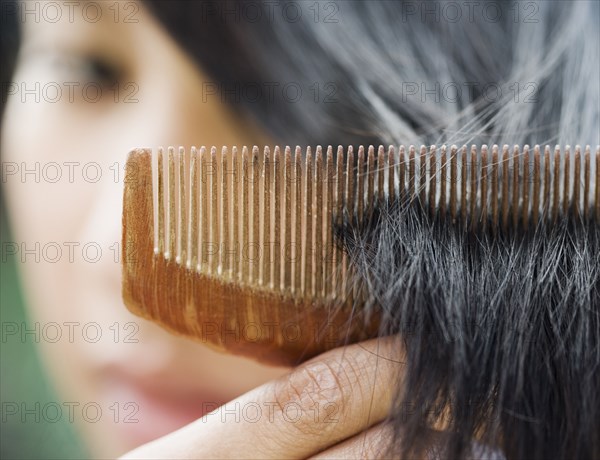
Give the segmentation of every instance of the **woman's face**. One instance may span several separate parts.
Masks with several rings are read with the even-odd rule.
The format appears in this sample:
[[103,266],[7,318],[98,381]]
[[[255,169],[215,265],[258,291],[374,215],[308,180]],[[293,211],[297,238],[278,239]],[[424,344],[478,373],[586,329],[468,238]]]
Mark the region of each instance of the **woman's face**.
[[[135,147],[261,144],[269,141],[257,129],[238,118],[215,98],[206,100],[201,90],[208,77],[191,61],[140,3],[97,2],[86,10],[84,2],[75,2],[72,10],[64,6],[61,19],[53,23],[56,14],[33,1],[39,12],[20,17],[23,39],[17,66],[10,88],[2,129],[3,179],[12,227],[17,242],[26,297],[31,309],[32,321],[37,324],[43,358],[64,402],[69,402],[95,456],[114,456],[198,418],[205,412],[264,382],[284,373],[286,369],[265,367],[245,359],[219,354],[202,345],[172,336],[156,326],[128,313],[120,297],[120,246],[123,167],[127,152]],[[97,5],[105,5],[97,22]],[[98,406],[102,410],[99,420],[94,411]]]

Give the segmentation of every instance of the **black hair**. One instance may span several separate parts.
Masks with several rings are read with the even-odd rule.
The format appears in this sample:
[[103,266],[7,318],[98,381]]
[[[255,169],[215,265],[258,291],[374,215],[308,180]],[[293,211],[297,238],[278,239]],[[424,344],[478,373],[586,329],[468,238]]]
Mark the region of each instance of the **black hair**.
[[[303,84],[334,82],[338,98],[334,103],[259,101],[240,105],[266,128],[276,140],[288,145],[305,144],[454,143],[600,143],[599,29],[594,24],[600,16],[600,4],[590,2],[482,2],[479,14],[456,2],[332,2],[337,22],[307,18],[293,21],[284,14],[288,2],[279,2],[271,20],[265,4],[260,22],[230,16],[243,11],[241,2],[195,2],[179,5],[176,11],[161,1],[148,0],[148,4],[187,51],[216,79],[227,84],[272,81],[294,81]],[[389,418],[395,433],[391,446],[382,446],[381,454],[414,459],[429,451],[451,459],[502,453],[507,459],[600,458],[600,232],[598,222],[545,224],[526,234],[474,235],[446,223],[433,224],[415,205],[381,209],[367,228],[346,228],[339,236],[384,312],[381,334],[400,334],[407,349],[406,375]],[[433,442],[428,435],[443,423],[444,435]]]
[[[170,1],[146,0],[146,5],[213,80],[226,87],[293,83],[306,92],[304,98],[247,98],[227,102],[259,121],[275,141],[291,145],[479,143],[493,144],[600,143],[599,2],[448,2],[444,1],[312,2]],[[600,458],[600,229],[597,221],[585,225],[564,221],[520,235],[474,235],[453,226],[433,223],[415,206],[380,208],[368,227],[346,228],[339,236],[384,312],[381,334],[400,334],[408,351],[404,378],[388,421],[394,428],[393,444],[382,447],[381,455],[414,458],[428,451],[451,459],[490,454],[482,444],[510,459]],[[305,96],[314,84],[332,89],[328,97]],[[431,442],[430,431],[440,427],[440,414],[445,421],[444,435]],[[250,2],[258,8],[260,19],[243,12]]]
[[1,84],[0,93],[0,121],[4,111],[4,105],[6,101],[8,86],[14,71],[16,60],[18,50],[20,46],[20,33],[18,23],[13,15],[5,15],[5,11],[11,8],[16,8],[15,1],[0,0],[0,13],[2,16],[0,23],[2,26],[0,32],[0,80]]

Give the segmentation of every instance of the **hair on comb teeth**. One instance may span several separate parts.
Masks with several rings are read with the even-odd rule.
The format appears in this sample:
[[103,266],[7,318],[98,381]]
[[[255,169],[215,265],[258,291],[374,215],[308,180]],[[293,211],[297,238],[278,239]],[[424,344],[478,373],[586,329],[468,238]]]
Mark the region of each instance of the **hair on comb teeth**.
[[475,234],[506,235],[534,232],[538,226],[567,219],[577,226],[600,221],[600,148],[540,147],[476,146],[389,147],[308,149],[273,148],[208,148],[135,150],[128,156],[123,213],[123,296],[128,309],[173,331],[221,349],[276,364],[291,365],[339,345],[377,336],[379,329],[377,308],[359,308],[374,301],[355,275],[355,268],[336,235],[345,227],[360,227],[371,221],[384,206],[390,213],[405,206],[419,206],[436,225],[451,225]]

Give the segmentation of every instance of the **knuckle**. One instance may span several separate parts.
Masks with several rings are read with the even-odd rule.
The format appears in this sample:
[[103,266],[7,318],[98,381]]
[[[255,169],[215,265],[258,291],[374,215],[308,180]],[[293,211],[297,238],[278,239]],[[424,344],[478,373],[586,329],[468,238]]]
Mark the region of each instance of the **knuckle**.
[[311,435],[320,436],[335,429],[336,422],[347,413],[353,396],[354,368],[349,362],[314,361],[306,364],[295,370],[276,387],[275,394],[276,407],[284,421],[291,422],[294,427],[305,435]]

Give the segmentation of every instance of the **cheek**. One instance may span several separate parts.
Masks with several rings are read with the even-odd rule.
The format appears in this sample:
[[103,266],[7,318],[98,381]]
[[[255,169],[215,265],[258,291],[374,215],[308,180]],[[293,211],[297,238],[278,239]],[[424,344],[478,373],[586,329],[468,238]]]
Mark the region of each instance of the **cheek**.
[[[8,98],[2,135],[3,180],[7,190],[11,220],[20,237],[27,238],[38,238],[42,235],[47,238],[72,237],[80,224],[90,210],[94,195],[109,177],[111,163],[98,153],[108,147],[97,140],[102,139],[99,131],[103,128],[90,117],[78,115],[76,104],[69,102],[68,97],[55,103],[46,102],[43,97],[37,103],[33,96],[17,94]],[[16,80],[33,89],[38,81],[17,75]]]
[[[112,300],[119,302],[119,273],[118,248],[120,225],[123,161],[130,146],[127,137],[119,134],[123,129],[123,110],[130,110],[117,103],[86,104],[76,99],[71,102],[66,95],[55,103],[48,102],[42,94],[24,94],[20,92],[8,98],[2,128],[2,180],[17,252],[16,260],[21,262],[27,299],[38,320],[62,322],[83,319],[89,314],[90,298],[100,298],[85,284],[111,276],[117,281],[109,283]],[[27,88],[43,87],[48,81],[36,77],[41,73],[23,69],[15,74],[12,80]]]
[[[83,322],[97,321],[107,326],[116,320],[131,321],[120,297],[120,262],[121,216],[124,164],[127,153],[133,147],[154,147],[158,145],[225,144],[247,142],[246,130],[234,125],[223,107],[203,103],[200,91],[203,82],[187,62],[174,61],[171,66],[179,68],[178,78],[154,72],[155,64],[141,72],[146,78],[136,81],[136,102],[113,102],[114,91],[98,103],[86,103],[76,96],[73,102],[66,95],[55,103],[48,102],[42,94],[38,103],[34,95],[18,93],[8,98],[4,120],[2,138],[3,180],[12,229],[18,248],[28,302],[37,320],[48,322],[78,321]],[[44,72],[31,68],[20,68],[12,80],[28,88],[42,87],[54,78],[39,79]]]
[[[19,262],[27,305],[32,314],[32,321],[40,325],[76,323],[75,340],[71,342],[65,339],[66,327],[61,327],[63,338],[55,343],[40,340],[40,349],[50,366],[49,370],[64,395],[85,400],[93,399],[97,390],[93,381],[101,365],[108,360],[125,354],[121,343],[114,339],[114,324],[124,325],[130,322],[139,323],[122,305],[120,293],[120,241],[122,194],[125,157],[145,131],[155,134],[146,114],[155,113],[142,104],[122,104],[106,101],[93,104],[64,100],[51,104],[42,99],[38,104],[32,96],[23,102],[19,93],[8,99],[2,129],[3,186],[17,253],[15,260]],[[97,342],[85,340],[83,330],[94,332],[99,328],[83,328],[99,324],[100,338]],[[27,82],[28,87],[34,87],[35,81],[24,73],[16,73],[14,80]],[[132,346],[126,350],[130,354],[138,350]],[[90,394],[84,396],[82,388]]]

